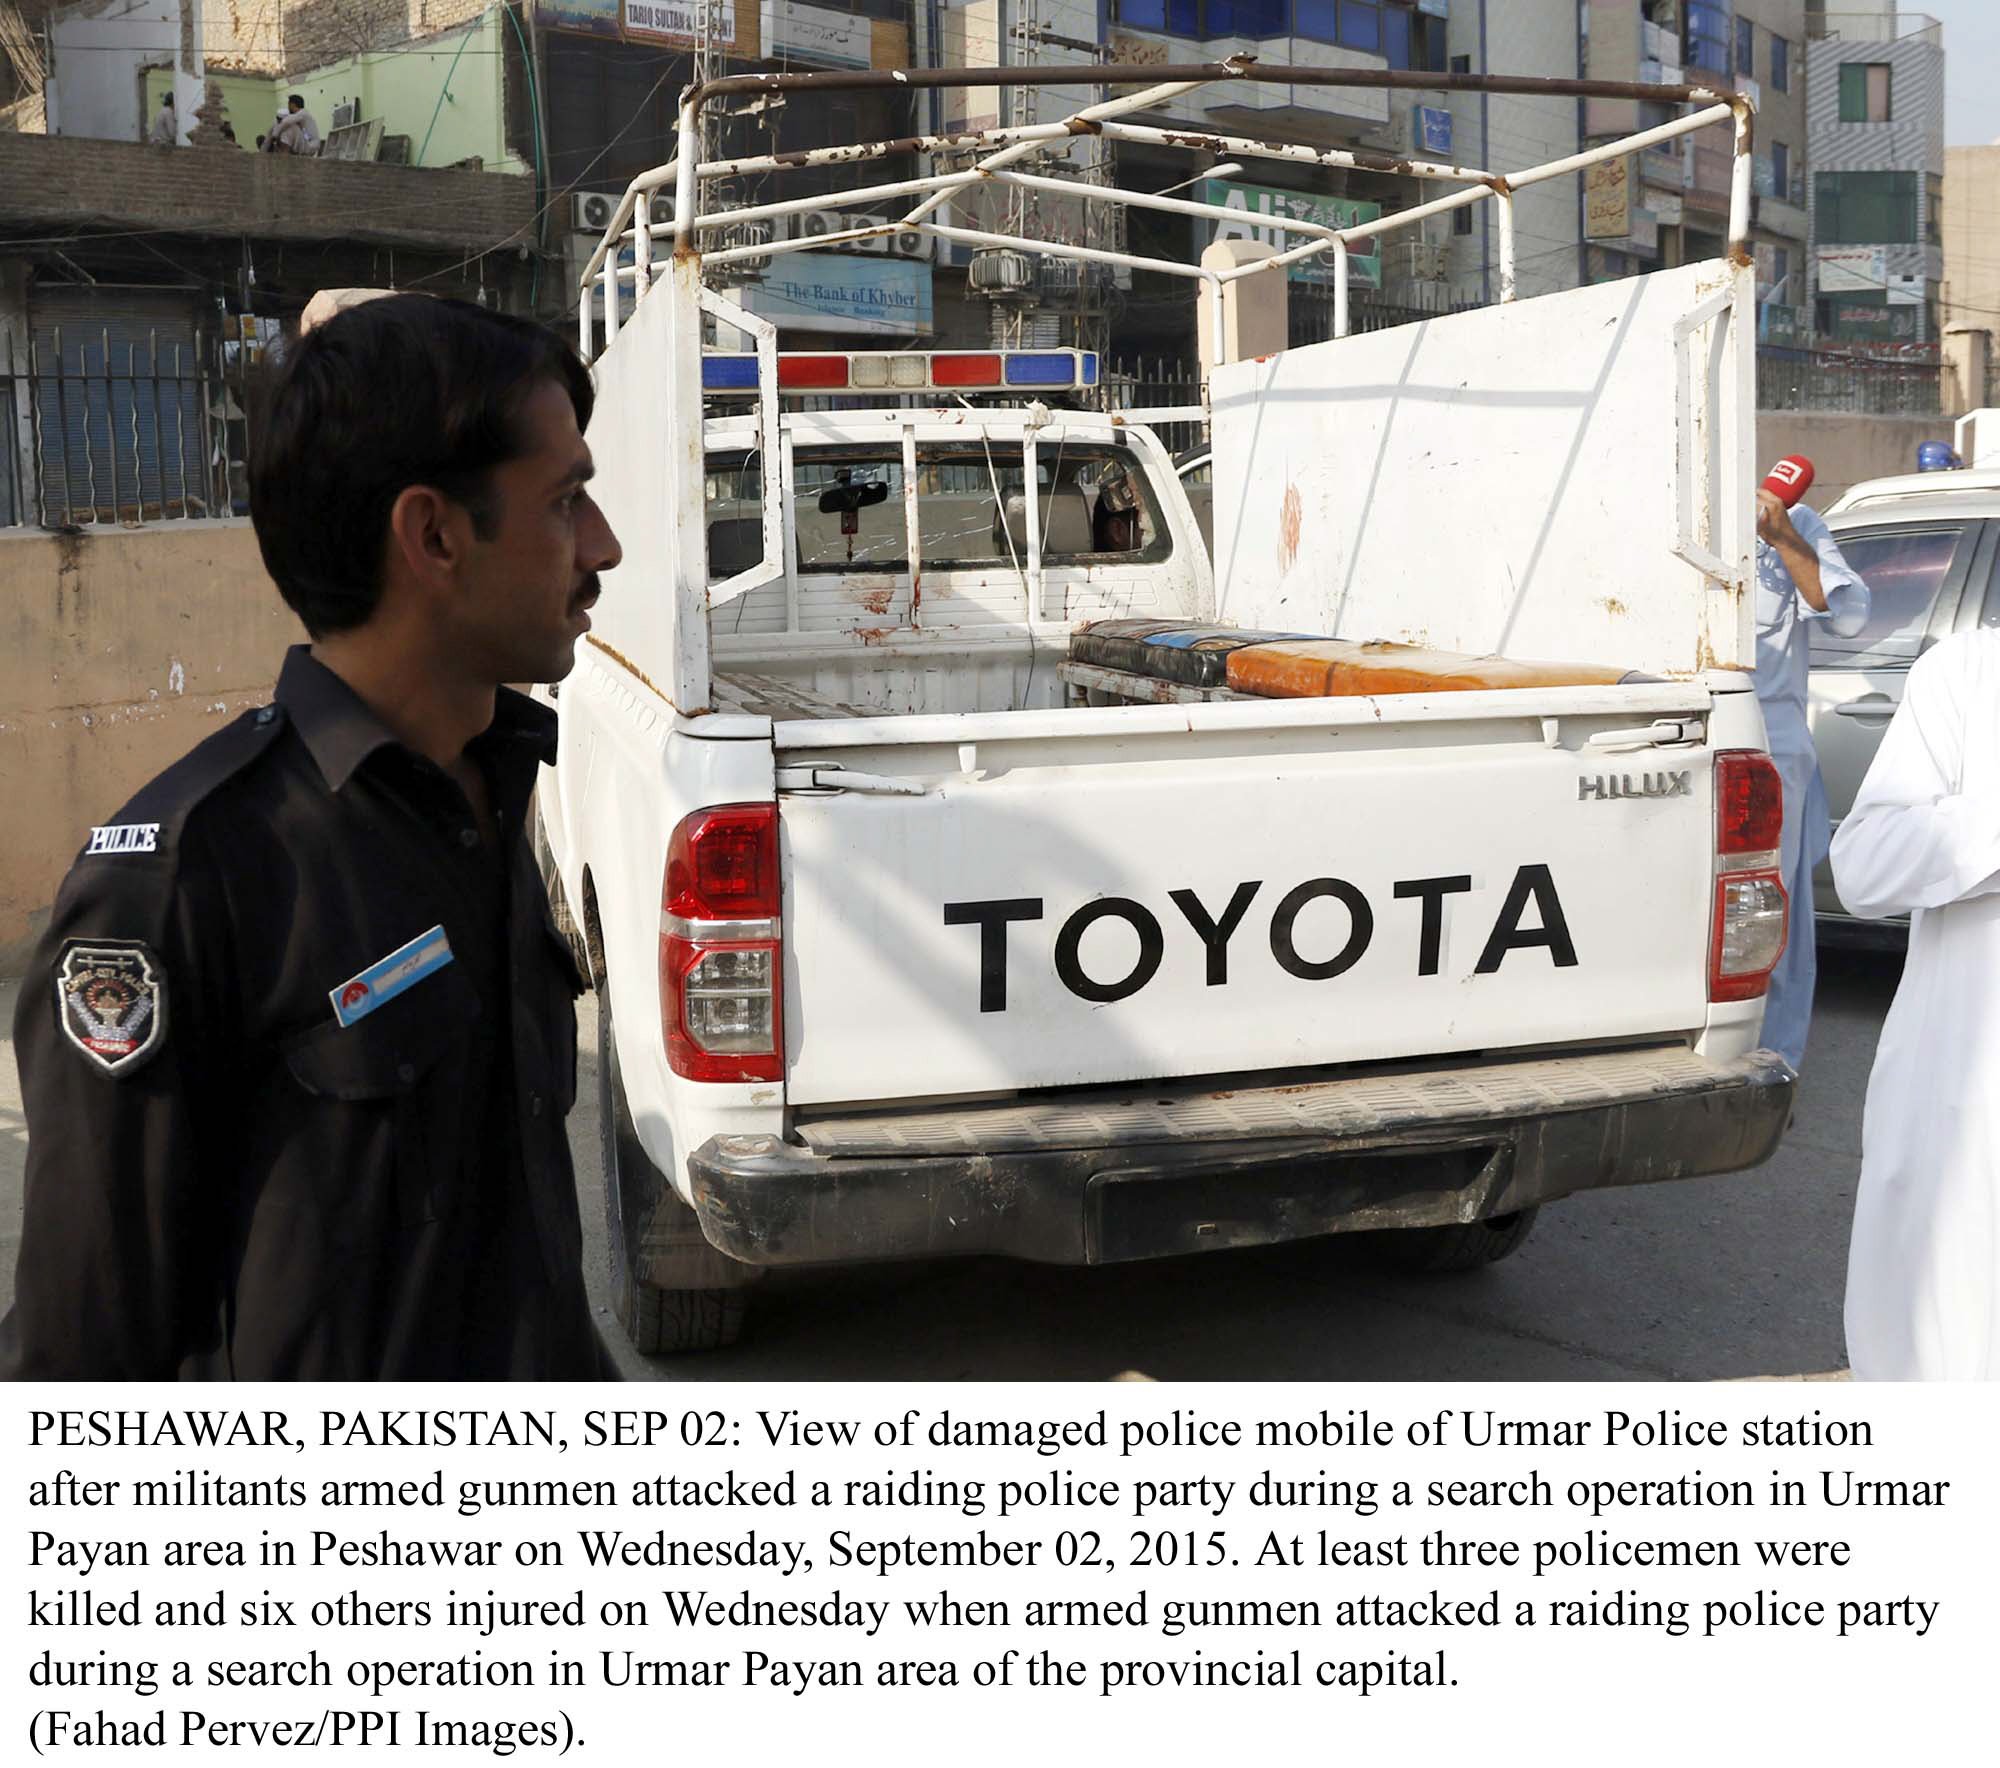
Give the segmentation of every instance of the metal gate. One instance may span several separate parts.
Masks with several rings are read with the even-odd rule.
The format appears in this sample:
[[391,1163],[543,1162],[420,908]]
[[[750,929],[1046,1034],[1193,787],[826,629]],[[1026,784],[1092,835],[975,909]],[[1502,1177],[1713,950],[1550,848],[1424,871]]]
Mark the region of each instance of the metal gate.
[[211,466],[211,417],[192,292],[145,289],[40,285],[30,293],[31,360],[9,365],[28,389],[41,521],[51,526],[227,513],[227,503],[215,504]]

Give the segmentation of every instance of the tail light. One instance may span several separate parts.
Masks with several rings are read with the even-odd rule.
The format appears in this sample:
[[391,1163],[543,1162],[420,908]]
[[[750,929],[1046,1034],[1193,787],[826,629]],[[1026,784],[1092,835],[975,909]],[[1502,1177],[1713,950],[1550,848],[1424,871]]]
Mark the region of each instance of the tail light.
[[1783,809],[1781,778],[1766,754],[1755,751],[1724,751],[1716,756],[1716,877],[1708,983],[1711,1003],[1739,1001],[1763,996],[1787,942],[1789,907],[1780,855]]
[[681,821],[671,836],[664,877],[659,955],[662,1028],[670,1068],[685,1079],[708,1082],[771,1081],[783,1079],[782,956],[777,811],[773,804],[730,805],[696,812]]

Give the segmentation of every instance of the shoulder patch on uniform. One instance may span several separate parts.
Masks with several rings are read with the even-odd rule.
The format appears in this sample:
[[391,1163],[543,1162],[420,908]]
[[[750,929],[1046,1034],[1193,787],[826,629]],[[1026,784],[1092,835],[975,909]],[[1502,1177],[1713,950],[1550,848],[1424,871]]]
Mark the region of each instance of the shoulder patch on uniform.
[[160,825],[156,822],[118,824],[93,827],[86,853],[91,854],[148,853],[157,851]]
[[143,1066],[164,1041],[168,1009],[167,984],[163,966],[142,941],[95,939],[69,941],[63,948],[55,973],[56,1006],[62,1034],[80,1053],[105,1072],[122,1075]]
[[138,791],[106,826],[94,828],[82,858],[144,853],[172,859],[185,821],[215,792],[250,769],[269,751],[275,738],[288,727],[282,708],[271,705],[248,711],[209,736]]

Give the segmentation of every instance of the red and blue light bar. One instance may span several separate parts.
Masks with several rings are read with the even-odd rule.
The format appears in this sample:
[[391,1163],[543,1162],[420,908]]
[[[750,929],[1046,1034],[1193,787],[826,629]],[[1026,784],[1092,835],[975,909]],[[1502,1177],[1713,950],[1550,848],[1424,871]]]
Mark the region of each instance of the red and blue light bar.
[[[1056,349],[1031,351],[885,352],[845,352],[779,353],[777,378],[779,392],[1061,391],[1093,388],[1099,383],[1099,355],[1092,350]],[[753,354],[710,354],[703,357],[703,390],[711,395],[754,394],[757,389],[757,360]]]

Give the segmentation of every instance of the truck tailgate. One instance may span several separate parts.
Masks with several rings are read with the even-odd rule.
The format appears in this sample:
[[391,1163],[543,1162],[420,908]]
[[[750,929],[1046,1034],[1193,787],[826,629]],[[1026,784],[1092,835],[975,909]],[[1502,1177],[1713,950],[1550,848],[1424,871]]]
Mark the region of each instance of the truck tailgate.
[[[1702,1027],[1713,890],[1713,756],[1700,737],[1710,696],[1697,684],[1173,709],[777,725],[784,851],[787,1098],[794,1106],[943,1097],[1658,1036]],[[1697,740],[1668,746],[1587,747],[1588,740],[1680,718]]]

